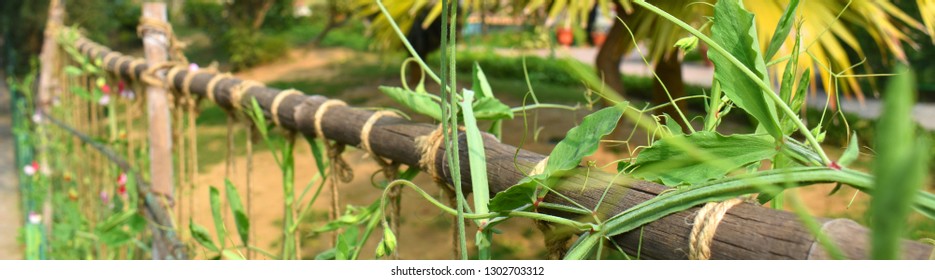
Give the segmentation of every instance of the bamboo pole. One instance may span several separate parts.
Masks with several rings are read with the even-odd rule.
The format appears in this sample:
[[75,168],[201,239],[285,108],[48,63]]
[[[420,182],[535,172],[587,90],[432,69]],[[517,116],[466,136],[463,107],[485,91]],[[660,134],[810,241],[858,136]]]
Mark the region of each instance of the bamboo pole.
[[[167,90],[163,87],[155,85],[147,85],[146,90],[147,110],[150,127],[148,131],[150,144],[150,175],[153,192],[166,198],[164,202],[167,209],[171,209],[173,204],[172,200],[174,194],[171,120],[167,95]],[[156,28],[148,28],[144,23],[148,21],[160,22],[165,24],[167,20],[166,7],[165,3],[148,2],[143,4],[142,15],[142,31],[144,51],[147,64],[156,65],[167,61],[169,42],[167,31]],[[162,238],[154,238],[152,259],[164,259],[169,257],[168,244],[163,236]],[[164,76],[165,72],[161,71],[155,75]]]
[[[752,203],[742,203],[731,208],[720,222],[710,247],[712,259],[824,259],[829,258],[815,238],[793,213],[771,209]],[[612,216],[658,195],[669,188],[655,183],[618,178],[613,175],[581,167],[555,186],[556,191],[587,207],[595,207],[602,197],[606,197],[596,214],[603,217]],[[611,238],[631,255],[640,250],[642,259],[684,259],[688,257],[692,220],[700,206],[664,217],[637,229]],[[252,98],[256,98],[267,120],[275,111],[282,128],[309,136],[315,135],[314,119],[318,108],[328,99],[321,96],[293,95],[282,97],[276,108],[271,108],[277,95],[283,92],[279,89],[256,86],[242,93],[237,107],[248,108]],[[436,125],[412,122],[401,118],[383,117],[370,130],[371,148],[376,155],[410,166],[418,166],[422,154],[415,139],[429,135],[437,129]],[[484,134],[491,195],[504,191],[523,178],[545,156],[501,143],[489,134]],[[328,138],[347,145],[360,146],[362,128],[373,112],[344,106],[332,106],[322,117],[322,133]],[[851,220],[818,218],[823,233],[840,247],[848,259],[866,259],[869,255],[868,230]],[[235,110],[231,93],[233,88],[246,81],[229,77],[218,77],[212,92],[207,92],[208,82],[220,74],[201,72],[194,73],[189,88],[190,92],[209,98],[225,109]],[[934,247],[918,242],[904,240],[903,257],[907,259],[928,259]],[[111,50],[87,40],[78,40],[77,47],[85,54],[95,58],[102,57]],[[124,77],[130,77],[130,72],[138,74],[147,69],[147,65],[139,65],[132,69],[126,64],[106,64],[106,69]],[[437,151],[434,170],[448,170],[444,151]],[[178,91],[189,71],[182,70],[169,77]],[[466,173],[462,178],[470,178],[467,152],[466,148],[461,148],[460,166]],[[544,201],[568,205],[566,201],[550,193]],[[466,147],[466,141],[463,133],[459,136],[460,147]],[[444,171],[440,177],[451,184],[451,178]],[[468,192],[471,185],[469,180],[462,183]],[[300,106],[307,106],[299,113],[295,113]]]
[[[51,0],[49,3],[49,10],[40,57],[40,67],[39,84],[35,109],[39,112],[47,113],[52,102],[54,93],[60,92],[59,80],[54,76],[57,70],[56,63],[60,57],[59,48],[56,42],[56,33],[63,24],[65,13],[65,3],[60,0]],[[49,149],[48,144],[49,135],[44,124],[38,123],[37,132],[39,140],[37,144],[38,156],[37,162],[39,163],[42,169],[49,169],[48,153]],[[52,232],[52,225],[53,205],[50,198],[43,202],[42,216],[47,217],[43,221],[47,232]],[[48,189],[47,197],[52,198],[52,188]]]

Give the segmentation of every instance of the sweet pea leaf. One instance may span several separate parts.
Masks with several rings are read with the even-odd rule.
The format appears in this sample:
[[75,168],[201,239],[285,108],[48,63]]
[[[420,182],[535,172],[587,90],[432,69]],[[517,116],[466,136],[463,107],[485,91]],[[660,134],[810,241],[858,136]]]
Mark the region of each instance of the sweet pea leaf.
[[771,93],[762,89],[742,71],[741,67],[745,67],[754,73],[758,79],[768,83],[767,73],[763,57],[759,54],[760,47],[754,22],[754,16],[743,8],[738,0],[717,1],[714,10],[715,20],[711,30],[713,40],[721,45],[728,53],[743,65],[734,65],[729,58],[716,51],[708,51],[708,56],[715,66],[715,79],[719,81],[723,92],[738,106],[753,116],[766,131],[776,139],[783,139],[774,102],[766,95]]
[[390,97],[395,101],[409,108],[418,113],[431,117],[440,122],[442,115],[441,107],[428,94],[420,93],[402,88],[396,87],[380,86],[379,89]]
[[[656,141],[652,146],[641,151],[630,168],[632,176],[646,180],[658,182],[668,186],[688,185],[701,183],[710,180],[723,177],[727,173],[752,163],[771,158],[777,153],[774,143],[768,135],[738,135],[724,136],[714,132],[704,131],[685,136],[674,136]],[[682,141],[692,143],[695,151],[701,151],[714,157],[700,159],[691,151],[687,151],[673,144],[674,138],[681,138]]]

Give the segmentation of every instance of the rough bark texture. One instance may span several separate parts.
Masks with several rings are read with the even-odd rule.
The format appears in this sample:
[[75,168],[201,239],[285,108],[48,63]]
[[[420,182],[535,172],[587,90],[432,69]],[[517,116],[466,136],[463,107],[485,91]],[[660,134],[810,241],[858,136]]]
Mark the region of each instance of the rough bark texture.
[[[774,210],[750,203],[743,203],[732,208],[720,223],[711,248],[713,259],[799,259],[826,258],[815,239],[792,213]],[[557,186],[558,191],[587,207],[594,207],[606,189],[608,194],[597,214],[602,216],[610,216],[656,196],[667,187],[653,183],[615,178],[613,174],[592,171],[586,180],[584,166]],[[696,207],[663,218],[646,225],[641,229],[616,236],[612,239],[629,253],[634,254],[641,242],[641,259],[687,259],[689,237]],[[378,155],[412,166],[418,165],[420,154],[416,139],[431,134],[438,126],[430,124],[416,123],[399,118],[383,117],[373,127],[370,137],[373,151]],[[484,134],[491,195],[502,192],[523,178],[530,169],[545,156],[498,142],[494,137]],[[323,132],[327,138],[352,146],[360,146],[360,129],[373,112],[349,107],[331,107],[323,116]],[[283,128],[314,136],[314,116],[319,105],[326,101],[325,96],[287,96],[276,110]],[[826,234],[843,248],[848,258],[863,259],[868,257],[869,244],[866,239],[866,229],[838,220],[819,219]],[[190,91],[197,95],[213,94],[218,105],[226,109],[232,109],[230,89],[243,81],[235,78],[225,78],[216,85],[213,93],[206,93],[206,84],[215,74],[201,73],[193,77]],[[281,90],[263,87],[252,87],[240,100],[246,106],[251,98],[256,98],[266,117],[270,118],[271,104]],[[927,259],[933,247],[918,242],[906,241],[904,257],[908,259]],[[103,57],[109,50],[88,41],[79,41],[78,46],[81,51],[93,57]],[[106,69],[128,78],[128,71],[142,72],[147,67],[143,64],[135,69],[127,69],[127,65],[116,65],[116,59],[106,65]],[[451,183],[443,151],[438,151],[435,162],[442,178]],[[460,150],[462,178],[470,178],[467,150]],[[177,88],[188,73],[183,70],[169,78]],[[562,204],[569,204],[553,195],[548,195],[544,201]],[[295,115],[295,109],[305,102],[309,108]],[[468,179],[461,185],[468,191],[472,188]],[[467,147],[462,134],[460,147]]]

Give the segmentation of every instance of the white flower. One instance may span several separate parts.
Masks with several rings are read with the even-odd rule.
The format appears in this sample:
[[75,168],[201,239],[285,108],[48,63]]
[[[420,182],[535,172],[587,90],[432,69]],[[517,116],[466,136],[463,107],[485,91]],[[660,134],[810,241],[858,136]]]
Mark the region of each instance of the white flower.
[[25,174],[31,176],[35,174],[37,170],[36,169],[31,163],[30,165],[28,165],[24,166],[23,170]]
[[39,124],[37,123],[42,123],[43,119],[43,117],[41,113],[37,112],[32,115],[32,120],[33,122]]
[[32,224],[37,224],[41,223],[42,219],[41,215],[37,213],[33,212],[30,212],[28,218],[29,222]]
[[110,99],[109,95],[105,95],[107,94],[103,95],[102,95],[98,102],[102,106],[106,106],[109,104],[110,100]]
[[196,64],[195,63],[191,63],[189,66],[189,71],[198,71],[200,67]]

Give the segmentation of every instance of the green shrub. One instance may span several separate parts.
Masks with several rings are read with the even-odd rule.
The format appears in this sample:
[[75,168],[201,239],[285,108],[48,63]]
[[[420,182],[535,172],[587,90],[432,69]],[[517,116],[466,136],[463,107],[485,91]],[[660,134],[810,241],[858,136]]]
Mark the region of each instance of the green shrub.
[[254,31],[242,28],[233,28],[225,32],[222,42],[230,56],[230,63],[233,70],[237,70],[271,61],[285,54],[289,46],[288,40],[281,36],[265,36],[259,32]]

